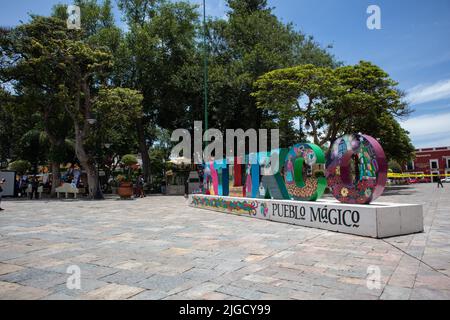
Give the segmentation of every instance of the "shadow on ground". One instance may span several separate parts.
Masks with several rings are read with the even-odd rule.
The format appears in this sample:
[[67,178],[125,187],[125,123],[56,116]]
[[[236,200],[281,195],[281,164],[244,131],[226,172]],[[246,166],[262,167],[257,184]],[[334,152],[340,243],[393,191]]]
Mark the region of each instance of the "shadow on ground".
[[386,186],[385,191],[384,189],[383,195],[387,196],[398,195],[411,195],[417,193],[417,191],[414,186],[405,186],[401,185],[403,186]]

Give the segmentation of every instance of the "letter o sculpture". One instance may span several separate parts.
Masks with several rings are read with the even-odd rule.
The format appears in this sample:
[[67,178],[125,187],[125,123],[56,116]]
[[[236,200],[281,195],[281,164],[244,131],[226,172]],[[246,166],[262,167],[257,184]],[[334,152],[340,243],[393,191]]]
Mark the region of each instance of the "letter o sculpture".
[[[361,134],[355,134],[351,135],[346,135],[336,140],[333,144],[327,156],[326,174],[328,186],[332,191],[334,197],[342,203],[357,204],[368,204],[377,198],[383,193],[387,179],[387,164],[384,152],[377,140],[369,136]],[[354,163],[354,168],[351,167]]]

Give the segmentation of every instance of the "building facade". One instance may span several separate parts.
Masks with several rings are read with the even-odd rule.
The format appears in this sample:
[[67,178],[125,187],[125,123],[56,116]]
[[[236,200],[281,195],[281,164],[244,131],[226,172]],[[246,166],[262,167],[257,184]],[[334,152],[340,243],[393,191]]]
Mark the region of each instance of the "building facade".
[[442,176],[446,175],[450,176],[450,147],[438,147],[434,148],[424,148],[415,150],[416,156],[414,161],[409,162],[406,166],[406,172],[411,173],[416,173],[428,175],[435,175],[432,180],[435,181],[438,177],[436,176]]

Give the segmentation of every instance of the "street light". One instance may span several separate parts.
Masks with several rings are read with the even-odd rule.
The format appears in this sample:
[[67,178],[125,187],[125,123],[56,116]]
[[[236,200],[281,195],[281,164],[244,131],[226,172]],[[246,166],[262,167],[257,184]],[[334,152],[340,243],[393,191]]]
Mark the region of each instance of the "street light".
[[205,129],[205,133],[208,129],[208,55],[207,44],[206,35],[207,31],[206,20],[206,9],[205,0],[203,0],[203,45],[204,53],[203,51],[204,57],[204,113]]

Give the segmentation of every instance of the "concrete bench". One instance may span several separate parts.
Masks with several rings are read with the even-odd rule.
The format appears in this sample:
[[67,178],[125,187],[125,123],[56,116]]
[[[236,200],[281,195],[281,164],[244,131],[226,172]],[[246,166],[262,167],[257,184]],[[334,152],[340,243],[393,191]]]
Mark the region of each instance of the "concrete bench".
[[68,183],[64,183],[63,185],[57,188],[56,189],[57,197],[60,198],[60,193],[64,193],[67,200],[68,196],[68,193],[73,194],[75,199],[77,198],[77,194],[81,193],[79,189],[74,187],[70,184]]
[[[37,190],[38,196],[39,194],[39,199],[42,199],[43,187],[44,186],[39,186]],[[26,190],[27,197],[31,197],[30,196],[32,192],[32,188],[31,185],[28,185],[27,189]]]

